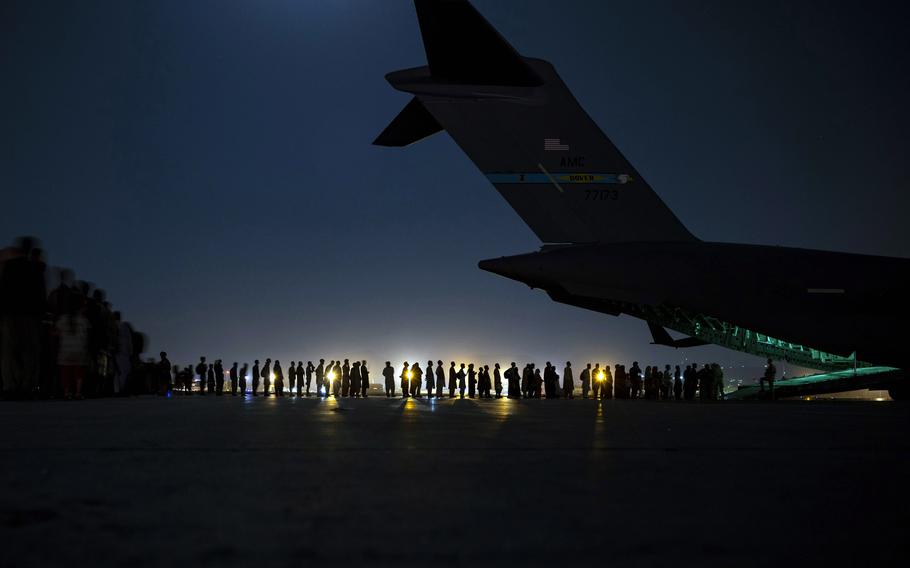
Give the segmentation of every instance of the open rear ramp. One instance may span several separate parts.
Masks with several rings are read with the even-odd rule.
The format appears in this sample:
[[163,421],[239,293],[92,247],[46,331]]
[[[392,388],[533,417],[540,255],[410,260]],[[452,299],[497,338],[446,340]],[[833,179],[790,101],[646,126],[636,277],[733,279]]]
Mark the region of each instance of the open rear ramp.
[[[903,372],[899,369],[891,367],[865,367],[860,368],[817,374],[774,381],[775,398],[783,398],[798,397],[866,389],[877,389],[886,388],[902,378]],[[763,393],[758,386],[747,386],[725,395],[725,400],[755,400],[769,398],[770,394],[767,388]]]

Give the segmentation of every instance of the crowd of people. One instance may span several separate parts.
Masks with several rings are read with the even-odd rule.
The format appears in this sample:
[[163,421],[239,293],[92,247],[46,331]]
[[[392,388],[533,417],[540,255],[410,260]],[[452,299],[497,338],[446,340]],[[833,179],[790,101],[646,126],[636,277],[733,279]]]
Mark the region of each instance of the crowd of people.
[[[450,362],[447,370],[442,360],[430,361],[425,364],[404,362],[398,370],[387,360],[381,372],[383,382],[379,384],[386,398],[396,397],[399,389],[402,397],[455,398],[560,398],[631,399],[670,400],[718,400],[724,398],[724,374],[719,364],[687,365],[684,370],[679,366],[646,366],[643,371],[637,361],[627,370],[624,365],[587,364],[578,375],[578,384],[571,363],[566,361],[561,376],[549,361],[542,370],[533,363],[528,363],[520,371],[514,361],[504,372],[498,362],[491,366]],[[210,362],[203,356],[195,366],[173,367],[163,351],[158,364],[159,393],[270,396],[368,397],[370,388],[370,372],[366,360],[320,360],[316,365],[311,361],[291,361],[286,370],[279,360],[255,360],[252,366],[235,362],[226,371],[221,359]]]
[[[302,361],[293,361],[285,368],[280,361],[268,359],[226,369],[220,359],[209,362],[202,356],[197,364],[182,368],[172,365],[164,351],[157,360],[140,361],[145,339],[112,306],[103,290],[76,278],[70,269],[57,269],[58,283],[48,294],[45,255],[35,239],[23,236],[8,248],[0,250],[0,381],[3,398],[76,398],[151,393],[183,393],[280,396],[369,397],[370,371],[365,360]],[[498,362],[491,366],[450,362],[447,370],[440,359],[425,364],[404,362],[399,371],[386,360],[378,386],[386,397],[406,397],[466,398],[568,398],[678,400],[715,400],[724,398],[724,374],[718,363],[681,366],[638,366],[587,364],[576,377],[571,362],[566,362],[561,374],[549,361],[542,369],[529,362],[520,369],[513,361],[504,371]],[[768,382],[773,390],[774,368],[770,360],[761,386]]]
[[70,269],[56,269],[59,283],[48,293],[47,287],[48,268],[44,252],[35,238],[21,237],[10,246],[0,250],[0,381],[3,399],[56,398],[81,398],[85,396],[109,396],[143,392],[135,378],[147,375],[148,368],[139,361],[146,340],[111,305],[104,290],[84,281],[77,280]]

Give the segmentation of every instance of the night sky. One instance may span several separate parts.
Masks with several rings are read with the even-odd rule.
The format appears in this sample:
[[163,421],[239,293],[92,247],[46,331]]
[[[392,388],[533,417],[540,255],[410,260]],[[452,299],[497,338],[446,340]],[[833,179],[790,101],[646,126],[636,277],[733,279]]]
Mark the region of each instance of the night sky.
[[[72,2],[7,1],[0,3],[0,192],[0,241],[31,233],[41,238],[53,266],[65,266],[107,290],[112,303],[151,338],[150,352],[166,349],[175,363],[188,363],[200,355],[227,360],[368,358],[376,374],[385,359],[516,361],[640,361],[644,364],[682,362],[684,357],[755,366],[759,359],[708,346],[686,352],[651,346],[645,322],[607,316],[553,303],[543,293],[477,269],[477,260],[537,250],[538,240],[446,134],[405,149],[378,148],[369,144],[410,98],[383,81],[388,71],[426,64],[413,6],[409,0]],[[476,1],[475,5],[522,54],[551,60],[579,101],[693,233],[704,240],[758,243],[910,257],[907,189],[910,185],[910,19],[902,3],[671,1]]]

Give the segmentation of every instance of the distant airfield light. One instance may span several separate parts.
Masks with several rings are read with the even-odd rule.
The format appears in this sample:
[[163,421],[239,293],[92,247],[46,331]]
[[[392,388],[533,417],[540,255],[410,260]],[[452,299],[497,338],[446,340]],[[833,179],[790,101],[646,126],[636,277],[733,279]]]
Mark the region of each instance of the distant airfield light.
[[412,379],[413,377],[413,371],[409,370],[407,372],[407,377],[408,379]]
[[604,381],[605,379],[605,373],[602,371],[600,371],[597,375],[597,377],[596,377],[598,381]]

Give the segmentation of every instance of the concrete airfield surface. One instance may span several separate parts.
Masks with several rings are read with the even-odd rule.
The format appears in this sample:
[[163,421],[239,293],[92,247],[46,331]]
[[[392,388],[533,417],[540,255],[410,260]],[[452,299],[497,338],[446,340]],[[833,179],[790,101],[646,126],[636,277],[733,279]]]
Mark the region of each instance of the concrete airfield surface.
[[904,562],[910,517],[909,405],[888,402],[668,403],[636,401],[389,400],[380,396],[363,400],[178,396],[168,399],[152,397],[61,402],[3,403],[0,407],[2,478],[0,493],[0,566],[180,566],[381,564],[386,565],[657,565],[766,566],[771,564],[890,565]]

